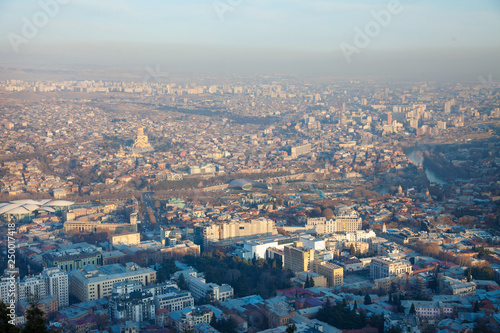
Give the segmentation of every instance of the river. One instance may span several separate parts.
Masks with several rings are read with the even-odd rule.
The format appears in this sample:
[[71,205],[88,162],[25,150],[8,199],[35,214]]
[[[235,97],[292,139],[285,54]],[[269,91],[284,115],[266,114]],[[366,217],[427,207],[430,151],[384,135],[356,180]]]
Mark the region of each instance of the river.
[[[418,149],[418,147],[414,147],[406,156],[414,163],[417,165],[419,164],[423,164],[423,151]],[[434,183],[440,185],[446,185],[448,181],[446,181],[431,170],[427,168],[424,165],[424,170],[427,177],[430,183]]]

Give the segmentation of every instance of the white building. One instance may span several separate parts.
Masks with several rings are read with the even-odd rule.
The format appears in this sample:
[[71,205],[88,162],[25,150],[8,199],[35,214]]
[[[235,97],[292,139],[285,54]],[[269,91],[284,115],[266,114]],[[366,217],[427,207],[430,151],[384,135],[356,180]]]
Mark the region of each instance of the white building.
[[94,265],[88,265],[78,270],[70,271],[70,293],[83,302],[104,298],[112,295],[113,287],[114,283],[130,280],[136,280],[140,282],[144,285],[148,285],[156,282],[156,271],[150,268],[143,268],[134,263],[127,263],[125,267],[119,264],[115,264],[98,267]]
[[156,310],[167,308],[171,312],[181,310],[185,308],[194,306],[194,299],[189,291],[175,291],[166,294],[158,295],[154,297]]
[[377,279],[389,277],[402,275],[407,273],[411,274],[412,270],[411,262],[404,260],[400,260],[392,258],[386,257],[380,258],[375,258],[371,261],[370,268],[370,277],[373,279]]
[[68,274],[64,271],[57,267],[50,268],[44,268],[42,275],[44,278],[46,286],[46,291],[48,295],[56,296],[58,304],[58,309],[62,309],[69,306],[69,287]]
[[233,289],[230,285],[224,284],[220,286],[214,283],[206,283],[206,280],[202,278],[188,276],[186,278],[188,285],[189,290],[191,291],[195,299],[199,299],[208,297],[214,300],[222,302],[233,297],[234,293]]

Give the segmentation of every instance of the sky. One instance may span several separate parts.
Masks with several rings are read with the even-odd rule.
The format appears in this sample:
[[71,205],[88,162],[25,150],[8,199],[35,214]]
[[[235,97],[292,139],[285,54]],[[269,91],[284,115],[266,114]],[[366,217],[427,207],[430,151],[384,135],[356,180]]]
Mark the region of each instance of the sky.
[[105,0],[0,0],[0,66],[30,68],[116,68],[144,70],[147,66],[163,68],[170,72],[242,73],[284,73],[308,75],[333,75],[349,77],[376,76],[407,78],[469,79],[491,75],[500,79],[500,0],[337,0]]

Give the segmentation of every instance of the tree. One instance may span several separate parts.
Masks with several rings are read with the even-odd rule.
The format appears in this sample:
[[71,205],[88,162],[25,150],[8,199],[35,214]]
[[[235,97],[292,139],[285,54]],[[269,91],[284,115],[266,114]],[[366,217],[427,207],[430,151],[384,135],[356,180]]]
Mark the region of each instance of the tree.
[[47,321],[45,315],[43,311],[39,309],[38,305],[38,301],[34,298],[29,301],[29,307],[26,313],[26,323],[20,333],[48,333],[52,332],[47,328]]
[[327,208],[324,210],[323,210],[322,214],[325,218],[330,219],[332,219],[334,216],[334,214],[332,210],[333,209]]
[[371,298],[368,293],[367,293],[364,298],[364,303],[365,305],[369,305],[372,304]]
[[306,282],[305,280],[304,288],[307,288],[314,287],[315,284],[313,278],[308,276],[307,274]]
[[289,324],[286,329],[286,333],[293,333],[297,331],[297,328],[295,324]]
[[314,287],[315,285],[315,283],[312,277],[308,278],[310,279],[310,283],[309,281],[310,287]]
[[188,286],[186,281],[184,277],[184,274],[181,273],[179,276],[177,283],[178,287],[182,290],[188,290]]
[[479,312],[480,310],[480,306],[478,301],[477,300],[474,304],[473,311],[475,313]]
[[8,316],[10,312],[6,304],[0,301],[0,333],[18,333],[20,329],[8,322],[12,319]]
[[307,275],[306,280],[304,286],[304,288],[308,288],[312,287],[310,285],[309,275]]
[[412,303],[409,313],[413,315],[416,315],[416,310],[414,304]]
[[163,261],[158,271],[157,272],[157,279],[159,283],[163,282],[168,279],[169,279],[171,275],[177,271],[177,269],[175,265],[175,260],[172,258]]

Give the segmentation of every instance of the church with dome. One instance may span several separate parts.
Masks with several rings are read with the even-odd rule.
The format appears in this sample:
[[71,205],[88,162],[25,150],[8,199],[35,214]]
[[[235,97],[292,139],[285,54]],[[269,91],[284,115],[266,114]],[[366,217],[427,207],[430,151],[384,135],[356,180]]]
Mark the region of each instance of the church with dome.
[[148,138],[146,134],[144,134],[144,128],[141,123],[140,125],[139,123],[137,130],[137,135],[133,145],[132,146],[131,150],[134,154],[138,154],[143,153],[154,151],[153,147],[149,142]]

